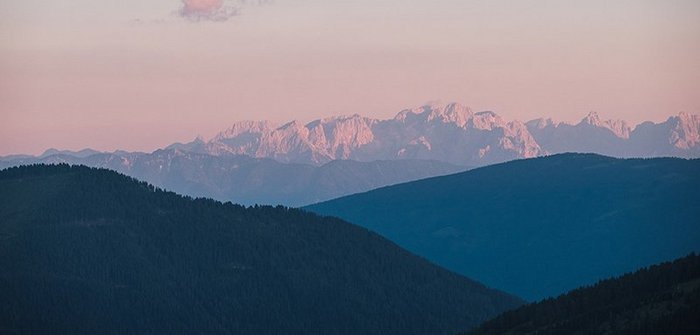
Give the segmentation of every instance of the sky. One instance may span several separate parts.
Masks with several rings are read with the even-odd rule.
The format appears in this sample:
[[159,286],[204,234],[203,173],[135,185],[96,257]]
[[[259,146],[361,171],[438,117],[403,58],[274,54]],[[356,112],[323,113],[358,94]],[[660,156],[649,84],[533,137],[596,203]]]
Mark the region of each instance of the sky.
[[0,154],[39,154],[47,148],[148,151],[201,136],[209,138],[238,120],[306,121],[336,115],[358,114],[376,118],[390,118],[400,111],[434,101],[463,103],[475,111],[492,110],[507,119],[530,120],[544,115],[560,121],[576,122],[593,110],[603,118],[624,119],[635,124],[646,119],[659,122],[682,111],[700,114],[700,1],[694,0],[479,0],[119,0],[0,0]]

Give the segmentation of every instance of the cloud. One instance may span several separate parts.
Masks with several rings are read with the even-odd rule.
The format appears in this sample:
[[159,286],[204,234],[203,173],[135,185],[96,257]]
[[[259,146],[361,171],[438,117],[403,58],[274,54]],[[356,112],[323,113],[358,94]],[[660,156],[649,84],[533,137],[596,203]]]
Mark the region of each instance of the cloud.
[[179,15],[184,18],[194,21],[226,21],[232,17],[240,15],[243,8],[247,6],[262,5],[271,2],[271,0],[182,0],[183,5],[179,12]]

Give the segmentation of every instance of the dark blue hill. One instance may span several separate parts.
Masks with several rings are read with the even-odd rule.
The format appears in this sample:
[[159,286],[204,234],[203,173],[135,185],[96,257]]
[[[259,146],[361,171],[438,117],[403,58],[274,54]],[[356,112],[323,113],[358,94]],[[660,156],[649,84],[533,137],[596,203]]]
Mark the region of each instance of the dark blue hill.
[[694,254],[674,261],[648,267],[626,275],[602,281],[593,286],[584,287],[555,298],[528,305],[505,313],[467,334],[472,335],[520,334],[559,335],[607,334],[612,335],[693,335],[700,334],[700,277],[700,257]]
[[700,161],[669,158],[641,159],[617,159],[591,154],[562,154],[548,157],[514,161],[447,176],[431,178],[383,188],[306,207],[309,211],[339,217],[377,232],[409,250],[447,268],[495,287],[531,300],[557,295],[580,286],[656,263],[673,259],[700,249]]

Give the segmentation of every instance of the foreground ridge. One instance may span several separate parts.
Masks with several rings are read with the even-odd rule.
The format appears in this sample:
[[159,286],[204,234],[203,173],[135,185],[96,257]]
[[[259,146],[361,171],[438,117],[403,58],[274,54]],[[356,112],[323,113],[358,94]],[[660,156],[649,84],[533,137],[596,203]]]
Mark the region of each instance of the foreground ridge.
[[375,234],[337,219],[325,218],[296,209],[264,206],[246,207],[204,199],[183,197],[108,170],[66,165],[35,165],[0,170],[0,311],[0,334],[148,334],[155,333],[268,334],[293,333],[316,334],[449,334],[472,327],[497,314],[520,305],[521,300],[445,270],[409,253]]
[[551,298],[510,311],[485,323],[474,331],[465,333],[471,335],[504,334],[681,334],[700,334],[700,256],[692,254],[681,259],[652,266],[615,278],[602,281],[592,286],[581,288],[555,298]]

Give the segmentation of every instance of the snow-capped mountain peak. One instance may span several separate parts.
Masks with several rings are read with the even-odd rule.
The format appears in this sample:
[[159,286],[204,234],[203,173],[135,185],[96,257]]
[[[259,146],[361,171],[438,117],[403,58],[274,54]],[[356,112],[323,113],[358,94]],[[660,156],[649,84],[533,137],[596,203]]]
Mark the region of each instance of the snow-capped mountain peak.
[[599,116],[597,112],[593,111],[592,111],[580,122],[582,123],[594,126],[599,127],[603,124],[602,123]]
[[260,121],[246,120],[244,121],[235,122],[231,127],[226,130],[221,132],[215,136],[214,140],[221,140],[226,139],[233,138],[242,134],[247,133],[265,133],[277,127],[273,122],[264,120]]
[[624,120],[601,120],[601,119],[597,112],[592,111],[581,121],[580,125],[585,124],[594,127],[607,129],[611,131],[617,137],[626,139],[630,136],[631,129]]
[[495,112],[487,111],[475,113],[465,106],[455,103],[444,105],[432,103],[415,108],[403,110],[391,119],[381,120],[364,117],[358,114],[323,118],[306,123],[294,121],[278,126],[268,121],[247,121],[237,122],[205,143],[194,141],[176,148],[216,155],[247,155],[260,158],[271,158],[283,162],[322,164],[335,159],[347,159],[365,161],[401,159],[430,159],[462,165],[474,166],[568,151],[589,152],[625,157],[632,156],[639,157],[661,155],[691,157],[700,156],[700,116],[682,112],[661,124],[645,123],[632,130],[624,120],[604,120],[595,112],[591,112],[576,125],[556,122],[549,118],[534,119],[526,123],[505,120]]

